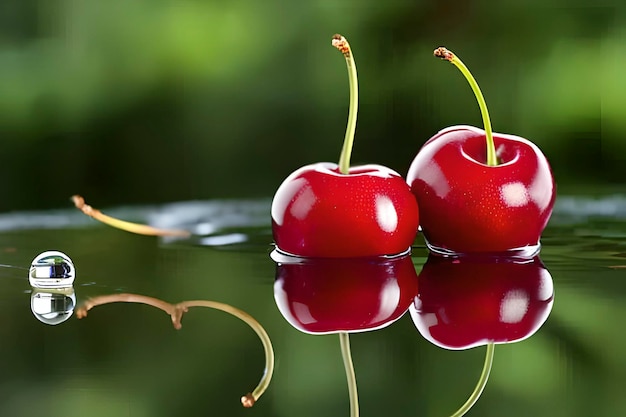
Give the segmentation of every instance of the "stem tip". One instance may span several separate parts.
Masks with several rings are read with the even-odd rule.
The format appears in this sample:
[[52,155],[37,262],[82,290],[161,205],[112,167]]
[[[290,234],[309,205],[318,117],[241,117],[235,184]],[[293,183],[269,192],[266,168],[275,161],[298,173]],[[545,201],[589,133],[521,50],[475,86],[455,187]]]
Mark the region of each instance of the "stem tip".
[[243,406],[247,408],[248,408],[252,407],[255,403],[256,400],[255,400],[254,396],[250,393],[249,393],[244,396],[241,397],[241,401]]
[[444,47],[442,46],[434,50],[434,56],[443,59],[450,61],[454,58],[454,54],[450,51]]
[[335,34],[332,38],[332,45],[335,47],[347,58],[350,56],[350,49],[349,44],[346,38],[343,36],[339,34]]

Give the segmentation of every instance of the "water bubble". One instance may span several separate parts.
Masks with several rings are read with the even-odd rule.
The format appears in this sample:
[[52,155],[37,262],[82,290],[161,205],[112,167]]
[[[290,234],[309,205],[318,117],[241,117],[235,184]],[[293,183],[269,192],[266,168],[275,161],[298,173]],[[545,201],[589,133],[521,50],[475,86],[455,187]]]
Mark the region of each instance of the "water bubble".
[[62,290],[43,290],[35,289],[31,295],[31,310],[34,316],[40,321],[49,325],[57,325],[67,320],[72,315],[76,305],[76,298],[74,290],[70,287]]
[[47,251],[38,255],[32,262],[29,275],[29,281],[32,287],[39,288],[64,288],[71,287],[75,278],[75,268],[71,259],[63,253],[58,251]]

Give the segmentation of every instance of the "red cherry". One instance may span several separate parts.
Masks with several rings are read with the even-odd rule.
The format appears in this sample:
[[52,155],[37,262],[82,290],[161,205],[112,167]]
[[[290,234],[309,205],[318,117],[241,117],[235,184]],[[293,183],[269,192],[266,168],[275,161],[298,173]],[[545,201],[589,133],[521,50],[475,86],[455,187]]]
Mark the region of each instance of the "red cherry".
[[437,48],[434,55],[448,60],[460,69],[470,84],[479,103],[485,130],[467,126],[455,126],[442,130],[425,143],[410,166],[407,179],[420,207],[421,226],[429,247],[436,252],[449,253],[465,253],[484,252],[516,254],[530,258],[538,252],[540,236],[550,217],[555,199],[555,183],[547,160],[538,147],[528,140],[516,136],[492,133],[488,111],[480,89],[468,69],[453,53],[444,48]]
[[285,256],[274,250],[272,257],[277,263],[276,279],[274,287],[275,301],[281,313],[292,326],[303,332],[313,334],[323,334],[360,332],[378,329],[389,325],[401,317],[407,310],[417,294],[418,279],[411,257],[407,255],[394,258],[349,258],[343,259],[321,258],[308,259]]
[[412,163],[406,179],[419,204],[422,230],[430,247],[436,251],[448,251],[457,253],[523,251],[532,256],[538,249],[540,236],[550,217],[555,199],[555,185],[548,162],[537,146],[525,139],[513,135],[494,134],[493,138],[499,160],[498,166],[488,166],[485,161],[486,149],[484,130],[469,126],[454,126],[440,131],[425,144]]
[[554,294],[552,278],[538,257],[524,261],[509,259],[479,259],[468,257],[453,259],[430,255],[420,274],[419,293],[410,309],[411,316],[419,332],[432,343],[445,349],[466,349],[490,343],[510,343],[526,339],[535,333],[547,319],[552,309]]
[[295,171],[280,185],[274,197],[271,210],[273,235],[278,248],[287,254],[309,257],[365,257],[400,254],[409,250],[415,238],[419,222],[417,204],[408,186],[397,172],[379,165],[367,165],[350,167],[350,158],[356,125],[356,116],[358,104],[358,94],[356,68],[349,45],[343,36],[337,35],[332,42],[345,56],[349,72],[350,90],[350,109],[347,128],[339,164],[319,163],[306,166]]
[[351,168],[348,175],[340,174],[337,164],[319,163],[300,168],[289,176],[280,186],[273,200],[271,212],[275,242],[280,250],[292,254],[309,257],[361,257],[397,254],[407,251],[413,242],[418,227],[418,210],[415,200],[403,178],[393,170],[379,165],[367,165]]

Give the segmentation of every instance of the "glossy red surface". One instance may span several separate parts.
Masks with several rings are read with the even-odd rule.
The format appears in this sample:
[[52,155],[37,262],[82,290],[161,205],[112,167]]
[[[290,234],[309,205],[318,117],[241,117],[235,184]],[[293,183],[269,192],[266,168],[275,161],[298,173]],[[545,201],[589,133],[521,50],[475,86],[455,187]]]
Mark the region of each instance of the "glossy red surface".
[[280,185],[273,199],[271,211],[273,235],[278,248],[287,253],[309,257],[361,257],[400,254],[410,248],[416,236],[419,219],[416,201],[407,184],[397,172],[379,165],[367,165],[350,168],[349,175],[340,174],[337,164],[327,163],[319,163],[303,167],[294,172]]
[[490,343],[509,343],[526,339],[535,333],[546,320],[550,313],[554,297],[553,282],[551,276],[538,257],[521,263],[509,259],[505,260],[460,258],[455,260],[431,255],[421,271],[419,281],[419,293],[410,309],[412,318],[419,332],[428,340],[438,346],[448,349],[465,349]]
[[417,293],[418,278],[410,256],[404,256],[396,258],[351,258],[343,259],[335,258],[305,259],[285,256],[275,251],[272,257],[277,261],[276,278],[274,288],[275,301],[281,313],[292,326],[305,333],[320,334],[347,332],[361,332],[385,327],[401,317],[408,309]]
[[484,130],[469,126],[455,126],[440,131],[425,144],[412,162],[406,179],[418,202],[422,231],[429,244],[445,251],[460,253],[487,252],[504,252],[524,247],[538,245],[540,236],[550,217],[555,199],[555,183],[547,160],[537,146],[525,139],[511,135],[493,134],[497,155],[500,162],[496,167],[486,166],[486,147]]

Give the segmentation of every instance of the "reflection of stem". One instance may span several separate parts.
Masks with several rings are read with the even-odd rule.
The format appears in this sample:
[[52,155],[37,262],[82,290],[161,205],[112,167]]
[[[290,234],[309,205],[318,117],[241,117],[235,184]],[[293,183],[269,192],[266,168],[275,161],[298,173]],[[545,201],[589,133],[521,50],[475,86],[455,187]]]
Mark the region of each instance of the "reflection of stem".
[[460,417],[466,414],[477,401],[485,388],[492,366],[495,347],[494,343],[487,343],[485,362],[478,382],[472,393],[468,399],[451,417]]
[[172,229],[161,229],[141,224],[124,221],[104,214],[99,210],[95,209],[89,205],[85,203],[84,198],[78,195],[73,195],[71,199],[77,208],[82,211],[85,215],[89,216],[105,224],[122,230],[137,234],[155,236],[175,236],[186,237],[190,236],[190,232],[184,230]]
[[140,303],[149,305],[158,308],[162,310],[171,316],[173,325],[177,329],[181,329],[181,322],[182,312],[175,308],[175,306],[160,299],[142,295],[125,293],[98,296],[89,299],[76,309],[76,314],[79,319],[87,316],[87,312],[96,306],[115,302],[121,302]]
[[222,303],[204,300],[200,300],[186,301],[173,305],[157,298],[134,294],[122,293],[99,296],[89,299],[76,309],[76,314],[79,319],[87,316],[88,311],[97,306],[115,302],[129,302],[146,304],[161,309],[170,315],[174,327],[179,330],[182,326],[182,316],[191,307],[206,307],[220,310],[235,316],[245,322],[253,329],[261,340],[265,353],[265,368],[263,376],[254,390],[241,398],[241,401],[244,407],[252,407],[269,386],[272,377],[274,366],[274,351],[269,336],[259,322],[245,312],[229,305]]
[[189,307],[206,307],[220,310],[235,316],[248,324],[256,333],[260,339],[263,345],[265,353],[265,368],[264,373],[256,388],[251,392],[242,397],[241,401],[244,407],[252,407],[255,403],[268,387],[272,377],[274,366],[274,354],[272,345],[269,336],[259,322],[255,320],[252,316],[241,310],[226,304],[216,302],[201,300],[195,300],[193,301],[187,301],[179,303],[175,307],[183,311],[187,311]]
[[350,417],[358,417],[359,415],[358,397],[356,379],[355,373],[351,356],[349,337],[348,333],[342,331],[339,335],[341,346],[341,350],[348,384],[350,403]]

